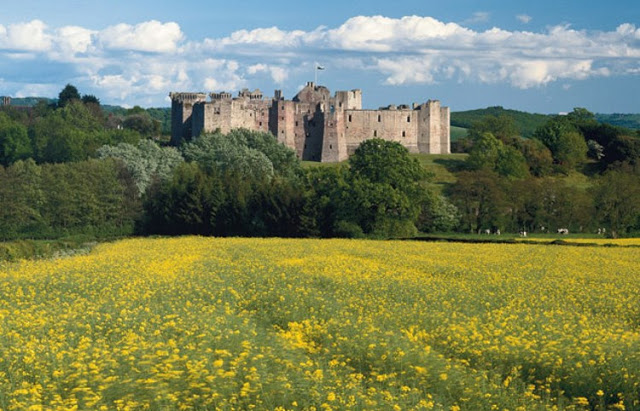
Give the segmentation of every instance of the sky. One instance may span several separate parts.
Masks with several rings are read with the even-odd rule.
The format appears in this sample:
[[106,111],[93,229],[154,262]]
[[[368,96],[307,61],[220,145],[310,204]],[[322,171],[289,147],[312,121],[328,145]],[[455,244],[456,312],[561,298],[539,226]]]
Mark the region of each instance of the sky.
[[[105,104],[151,107],[170,106],[168,95],[171,91],[233,92],[246,88],[262,90],[265,96],[272,96],[275,89],[282,89],[288,99],[317,74],[318,83],[334,90],[362,89],[364,108],[414,103],[435,99],[457,111],[496,106],[546,114],[571,111],[576,106],[600,113],[640,113],[640,6],[636,0],[544,0],[532,1],[404,0],[400,2],[373,0],[326,0],[319,2],[283,0],[251,0],[231,1],[209,0],[109,0],[39,0],[3,1],[0,10],[0,95],[55,97],[67,83],[75,85],[82,94],[94,94]],[[317,65],[325,69],[316,73]]]

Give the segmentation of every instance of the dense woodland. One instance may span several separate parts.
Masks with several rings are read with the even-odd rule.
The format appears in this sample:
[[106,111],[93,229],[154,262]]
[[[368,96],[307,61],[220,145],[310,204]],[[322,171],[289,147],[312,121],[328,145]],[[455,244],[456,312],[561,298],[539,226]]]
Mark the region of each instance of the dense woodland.
[[532,131],[525,129],[507,112],[485,115],[471,121],[467,137],[457,142],[457,148],[469,155],[448,165],[456,178],[441,191],[434,183],[434,175],[398,144],[376,139],[364,142],[348,162],[331,166],[303,166],[293,151],[277,143],[273,135],[237,129],[226,136],[218,133],[204,135],[179,147],[168,147],[166,111],[103,108],[96,96],[82,95],[70,84],[62,90],[56,103],[40,102],[31,108],[3,107],[0,113],[0,238],[5,240],[24,238],[55,238],[81,233],[102,237],[157,234],[169,235],[192,234],[227,236],[333,237],[412,237],[421,232],[554,232],[560,228],[585,233],[605,232],[612,236],[631,235],[640,231],[640,132],[601,123],[586,109],[577,109],[565,116],[548,116]]

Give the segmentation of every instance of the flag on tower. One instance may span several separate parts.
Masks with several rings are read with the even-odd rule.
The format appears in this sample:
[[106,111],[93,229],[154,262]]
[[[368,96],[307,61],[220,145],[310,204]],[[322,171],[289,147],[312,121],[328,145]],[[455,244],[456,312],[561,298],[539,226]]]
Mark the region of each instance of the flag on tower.
[[325,70],[325,67],[321,65],[317,65],[316,68],[318,70]]

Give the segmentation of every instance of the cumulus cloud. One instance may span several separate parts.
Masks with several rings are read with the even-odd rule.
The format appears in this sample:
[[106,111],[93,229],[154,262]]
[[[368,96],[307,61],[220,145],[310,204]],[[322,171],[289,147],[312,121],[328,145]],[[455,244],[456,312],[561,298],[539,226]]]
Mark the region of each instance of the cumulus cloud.
[[129,50],[148,52],[174,52],[178,47],[179,42],[183,40],[184,36],[178,24],[173,22],[163,23],[154,20],[132,26],[127,24],[120,24],[106,28],[99,33],[98,37],[103,46],[108,49]]
[[46,33],[47,26],[41,20],[35,20],[25,23],[11,24],[7,27],[0,25],[0,49],[18,50],[25,51],[44,51],[50,49],[52,42],[51,35]]
[[93,37],[97,32],[95,31],[76,26],[65,26],[56,31],[56,42],[62,51],[73,54],[80,53],[87,53],[93,45]]
[[[446,22],[427,16],[407,16],[400,18],[380,16],[356,16],[333,28],[319,27],[313,30],[285,30],[275,27],[240,30],[223,37],[198,40],[187,39],[177,23],[149,21],[134,25],[120,24],[100,29],[72,26],[50,28],[41,20],[0,26],[0,56],[13,65],[23,65],[25,78],[33,66],[46,67],[52,63],[60,71],[57,88],[73,80],[75,84],[103,97],[103,101],[163,104],[167,93],[172,90],[233,91],[266,78],[274,84],[283,85],[313,72],[312,61],[322,61],[336,71],[347,73],[366,72],[388,85],[431,84],[452,80],[457,82],[504,83],[522,89],[544,86],[557,81],[564,82],[606,76],[640,74],[640,28],[628,22],[610,31],[586,31],[563,25],[548,28],[542,31],[508,30],[498,27],[480,31],[466,27],[464,23]],[[21,84],[12,86],[14,93],[41,83],[42,69]],[[524,23],[530,20],[529,16],[519,14],[518,19]],[[477,15],[477,19],[490,17]]]

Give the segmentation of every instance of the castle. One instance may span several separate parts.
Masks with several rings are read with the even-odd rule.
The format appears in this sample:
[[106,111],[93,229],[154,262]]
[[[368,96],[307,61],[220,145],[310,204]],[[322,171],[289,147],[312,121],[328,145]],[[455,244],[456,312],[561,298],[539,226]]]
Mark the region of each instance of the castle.
[[251,91],[242,90],[236,98],[225,92],[210,94],[210,102],[205,93],[171,93],[172,143],[177,145],[184,140],[189,140],[202,134],[219,130],[224,134],[235,128],[244,128],[257,131],[271,132],[280,142],[293,149],[302,160],[333,162],[346,160],[365,139],[378,138],[399,142],[413,153],[450,154],[450,110],[435,99],[422,104],[390,106],[376,110],[362,110],[362,90],[337,91],[333,97],[326,87],[310,82],[291,100],[285,100],[280,90],[275,91],[273,98],[264,98],[260,90]]

